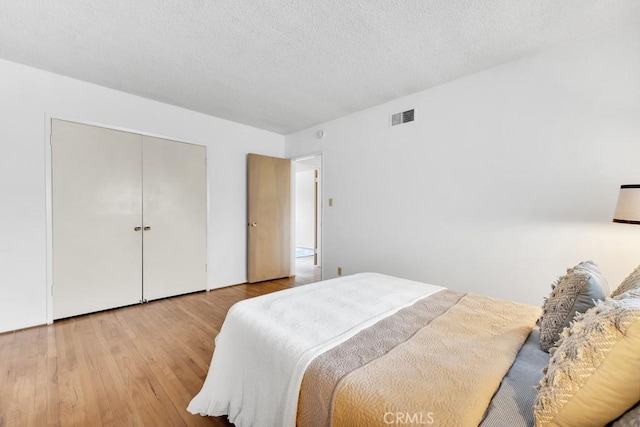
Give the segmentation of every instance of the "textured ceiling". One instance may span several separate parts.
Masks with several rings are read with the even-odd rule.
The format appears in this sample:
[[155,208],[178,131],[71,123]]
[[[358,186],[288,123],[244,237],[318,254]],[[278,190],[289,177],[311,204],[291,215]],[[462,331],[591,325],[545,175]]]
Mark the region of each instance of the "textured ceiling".
[[0,0],[0,57],[9,60],[242,123],[285,134],[440,84],[517,58],[563,41],[578,38],[640,17],[640,0],[393,0],[300,1],[288,0],[251,1],[225,0]]

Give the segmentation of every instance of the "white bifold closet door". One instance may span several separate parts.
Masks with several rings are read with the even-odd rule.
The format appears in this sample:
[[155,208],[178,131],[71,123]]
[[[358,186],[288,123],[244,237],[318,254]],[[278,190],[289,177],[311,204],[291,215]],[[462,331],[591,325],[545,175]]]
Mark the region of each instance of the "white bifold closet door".
[[150,300],[206,289],[206,216],[207,210],[206,187],[206,147],[143,136],[143,280],[144,300]]
[[205,289],[206,285],[206,148],[199,146],[58,120],[52,120],[53,248],[53,318],[57,319]]

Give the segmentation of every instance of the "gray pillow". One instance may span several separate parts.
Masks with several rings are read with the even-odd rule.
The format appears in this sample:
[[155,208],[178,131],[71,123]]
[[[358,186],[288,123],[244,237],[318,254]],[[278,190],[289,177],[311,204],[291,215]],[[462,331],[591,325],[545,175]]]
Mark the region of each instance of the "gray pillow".
[[630,275],[626,277],[624,281],[620,285],[619,287],[612,292],[611,297],[615,297],[620,295],[628,291],[635,289],[640,289],[640,266],[638,266]]
[[603,289],[604,290],[605,296],[609,296],[610,292],[609,286],[608,282],[601,271],[599,269],[597,265],[592,261],[586,261],[582,262],[573,268],[575,268],[586,272],[589,274],[593,275],[595,280],[599,282]]
[[605,299],[608,285],[595,263],[591,261],[585,261],[567,270],[567,274],[559,278],[552,286],[552,292],[543,305],[543,312],[539,320],[540,328],[540,346],[542,350],[547,351],[556,344],[564,328],[569,326],[577,313],[583,313],[595,305],[595,301]]

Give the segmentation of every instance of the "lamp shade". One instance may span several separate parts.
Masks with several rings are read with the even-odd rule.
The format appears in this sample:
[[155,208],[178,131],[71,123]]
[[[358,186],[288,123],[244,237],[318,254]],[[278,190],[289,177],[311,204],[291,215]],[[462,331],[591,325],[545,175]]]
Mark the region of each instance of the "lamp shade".
[[614,216],[613,222],[633,224],[640,224],[640,184],[634,184],[630,185],[623,185],[621,186]]

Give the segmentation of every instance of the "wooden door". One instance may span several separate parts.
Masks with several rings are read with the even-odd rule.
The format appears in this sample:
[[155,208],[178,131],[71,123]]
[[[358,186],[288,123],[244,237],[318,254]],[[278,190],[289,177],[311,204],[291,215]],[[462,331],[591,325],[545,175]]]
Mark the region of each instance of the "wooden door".
[[206,288],[207,183],[206,172],[206,147],[147,136],[143,136],[143,234],[143,296],[146,301],[203,290]]
[[59,120],[52,120],[52,137],[53,243],[53,318],[57,319],[137,303],[141,301],[142,257],[141,136],[123,132]]
[[247,253],[248,281],[252,283],[290,276],[291,252],[290,226],[291,204],[291,160],[254,154],[248,154],[248,249]]

